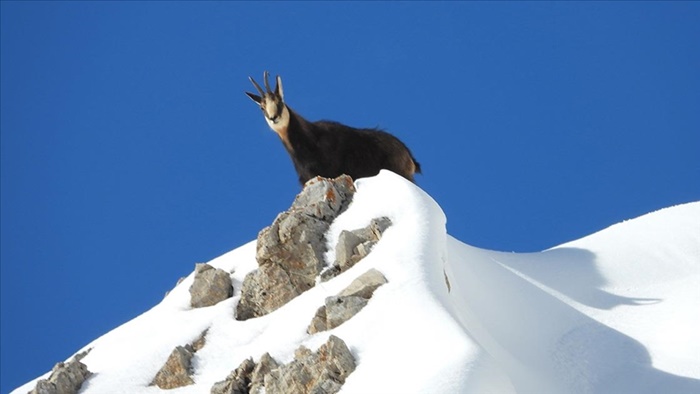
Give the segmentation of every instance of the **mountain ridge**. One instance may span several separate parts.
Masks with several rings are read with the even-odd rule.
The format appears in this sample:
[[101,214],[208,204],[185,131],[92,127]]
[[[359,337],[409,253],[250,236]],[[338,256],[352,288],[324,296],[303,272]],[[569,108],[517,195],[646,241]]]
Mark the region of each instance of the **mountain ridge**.
[[[190,309],[188,291],[195,274],[188,276],[152,309],[104,335],[80,350],[93,349],[83,360],[93,374],[82,387],[81,393],[115,392],[134,393],[158,391],[147,385],[175,346],[193,342],[206,329],[207,344],[193,357],[194,385],[173,389],[173,393],[208,392],[212,384],[223,379],[246,358],[259,359],[266,351],[283,363],[291,360],[299,344],[315,350],[333,334],[346,341],[357,362],[357,369],[349,376],[340,392],[530,392],[652,392],[660,387],[686,393],[700,388],[700,362],[695,355],[700,339],[690,328],[699,326],[700,297],[693,293],[700,282],[700,203],[691,203],[660,210],[541,252],[524,254],[490,251],[470,246],[446,234],[446,217],[436,202],[418,187],[385,170],[376,177],[355,181],[357,192],[348,210],[335,220],[328,231],[326,261],[334,261],[334,247],[342,231],[365,227],[373,218],[387,216],[393,223],[368,256],[344,273],[305,292],[272,314],[239,323],[232,317],[244,276],[256,268],[255,242],[250,242],[209,262],[214,267],[231,272],[235,296],[208,308]],[[331,331],[308,335],[305,329],[323,299],[340,291],[359,275],[371,268],[378,269],[389,279],[356,317]],[[36,380],[15,389],[16,393],[28,392]]]

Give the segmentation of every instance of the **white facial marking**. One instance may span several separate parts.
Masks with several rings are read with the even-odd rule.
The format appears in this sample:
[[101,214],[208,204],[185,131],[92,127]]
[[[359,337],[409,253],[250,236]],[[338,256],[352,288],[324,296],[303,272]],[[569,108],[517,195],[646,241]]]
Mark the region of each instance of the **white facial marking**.
[[274,117],[277,112],[277,103],[273,100],[267,97],[265,99],[265,107],[264,105],[265,111],[265,116],[268,120]]
[[265,119],[270,128],[278,134],[286,133],[290,117],[289,112],[286,106],[283,107],[280,115],[276,118],[274,118],[277,112],[277,104],[273,99],[266,98],[265,103]]

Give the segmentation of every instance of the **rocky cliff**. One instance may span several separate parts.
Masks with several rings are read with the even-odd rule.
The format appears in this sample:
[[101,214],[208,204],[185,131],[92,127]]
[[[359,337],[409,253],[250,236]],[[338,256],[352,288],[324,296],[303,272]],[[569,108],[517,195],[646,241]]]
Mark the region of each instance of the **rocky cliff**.
[[285,212],[251,242],[195,268],[158,305],[95,340],[44,375],[18,388],[14,393],[148,394],[156,392],[189,393],[358,393],[378,392],[425,393],[611,392],[620,393],[700,393],[700,333],[692,328],[700,326],[698,289],[700,285],[700,202],[680,205],[621,223],[582,239],[538,253],[518,254],[485,250],[462,243],[446,234],[446,217],[437,203],[417,186],[385,170],[376,177],[361,179],[313,180]]
[[[347,175],[334,179],[315,178],[309,181],[288,210],[279,214],[271,225],[260,231],[256,242],[258,268],[246,275],[238,292],[239,299],[232,314],[236,320],[242,321],[266,315],[282,307],[296,297],[315,286],[317,282],[328,280],[342,273],[366,256],[391,222],[385,218],[374,220],[365,228],[343,233],[339,241],[340,260],[329,266],[324,259],[327,248],[326,234],[334,219],[347,209],[355,191],[353,181]],[[211,394],[284,393],[336,393],[356,366],[356,361],[345,342],[341,338],[332,335],[315,353],[303,346],[296,349],[294,360],[286,364],[278,362],[267,353],[260,355],[250,355],[223,380],[214,384],[211,389]],[[366,306],[374,291],[387,281],[378,270],[372,269],[359,277],[338,295],[328,297],[309,323],[309,335],[334,328],[349,320]],[[149,385],[168,390],[195,384],[196,365],[192,361],[196,353],[206,346],[207,329],[192,343],[176,345]],[[235,291],[230,273],[207,264],[196,264],[193,282],[189,288],[191,309],[213,306],[232,297]],[[86,379],[92,374],[80,360],[85,353],[66,363],[59,363],[48,379],[38,381],[31,394],[73,394],[79,392]],[[258,362],[253,361],[253,356],[260,357]]]

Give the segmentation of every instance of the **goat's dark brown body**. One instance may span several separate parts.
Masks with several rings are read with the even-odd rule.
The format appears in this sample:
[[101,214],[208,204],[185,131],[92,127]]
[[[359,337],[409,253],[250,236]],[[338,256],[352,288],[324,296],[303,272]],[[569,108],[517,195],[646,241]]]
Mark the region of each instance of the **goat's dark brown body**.
[[285,104],[281,78],[277,75],[277,84],[274,92],[270,89],[267,70],[264,74],[264,91],[251,76],[250,80],[261,95],[245,92],[259,106],[270,128],[278,134],[291,157],[302,186],[309,180],[317,176],[332,178],[345,174],[355,179],[377,175],[383,168],[396,173],[413,182],[413,174],[421,172],[420,166],[406,146],[393,135],[377,129],[360,129],[329,121],[308,122]]
[[399,139],[388,133],[377,129],[359,129],[330,121],[309,122],[288,107],[290,114],[290,119],[286,136],[279,135],[292,159],[302,185],[315,176],[333,178],[345,174],[355,179],[377,175],[382,168],[396,173],[413,182],[415,173],[420,173],[420,166],[409,150]]

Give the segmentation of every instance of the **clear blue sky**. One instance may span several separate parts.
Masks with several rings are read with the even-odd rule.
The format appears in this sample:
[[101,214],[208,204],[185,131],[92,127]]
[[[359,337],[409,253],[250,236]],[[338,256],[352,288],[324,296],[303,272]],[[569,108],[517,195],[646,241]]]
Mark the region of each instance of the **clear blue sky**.
[[691,2],[547,3],[430,3],[56,2],[1,2],[1,216],[1,393],[46,371],[95,338],[158,303],[179,278],[190,273],[197,262],[204,262],[255,238],[300,191],[292,165],[276,135],[267,128],[259,110],[242,92],[251,89],[247,76],[261,78],[263,70],[282,75],[288,104],[310,120],[331,119],[355,126],[380,126],[397,135],[410,147],[425,171],[416,182],[435,198],[448,215],[448,231],[462,241],[479,247],[508,251],[538,251],[591,233],[614,223],[668,206],[700,199],[700,4]]

